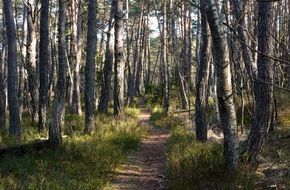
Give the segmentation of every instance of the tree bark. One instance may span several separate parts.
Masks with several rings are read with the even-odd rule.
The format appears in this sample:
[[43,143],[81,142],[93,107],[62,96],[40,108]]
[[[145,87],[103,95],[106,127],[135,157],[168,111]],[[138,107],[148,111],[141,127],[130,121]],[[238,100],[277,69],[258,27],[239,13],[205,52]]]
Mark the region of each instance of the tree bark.
[[[288,14],[288,61],[290,61],[290,17]],[[287,66],[288,74],[287,72],[288,76],[288,89],[290,89],[290,65]],[[290,13],[290,1],[288,0],[288,10]]]
[[258,72],[255,81],[254,97],[256,102],[254,119],[252,123],[251,130],[247,141],[248,145],[247,148],[247,152],[249,156],[249,161],[257,161],[257,156],[261,151],[263,147],[266,137],[271,126],[273,117],[274,110],[273,77],[273,60],[264,55],[272,56],[273,54],[272,34],[273,24],[273,2],[268,1],[266,2],[262,2],[258,1],[258,50],[260,53],[258,54],[257,67]]
[[197,140],[202,141],[206,141],[207,139],[207,120],[206,116],[207,112],[207,100],[208,82],[209,78],[210,60],[210,43],[209,39],[210,33],[207,21],[205,10],[206,6],[206,2],[204,0],[200,0],[201,16],[201,32],[199,59],[199,64],[197,74],[196,92],[195,109],[195,116],[196,132],[196,136]]
[[234,18],[237,25],[238,38],[240,39],[241,43],[241,47],[243,59],[247,72],[249,78],[252,86],[253,86],[254,82],[255,72],[252,61],[251,57],[251,53],[249,48],[248,47],[248,40],[245,29],[246,26],[245,21],[244,14],[244,10],[247,4],[247,2],[246,1],[240,3],[238,0],[232,0]]
[[27,46],[26,53],[26,65],[28,76],[28,87],[30,96],[31,116],[32,122],[38,121],[38,89],[38,85],[36,73],[36,47],[37,43],[36,38],[35,28],[33,19],[34,15],[33,5],[31,0],[30,0],[26,3],[27,9],[27,30],[28,28],[27,37],[27,41],[26,48]]
[[[126,0],[126,12],[127,10],[126,17],[126,41],[127,39],[126,48],[126,57],[127,75],[127,92],[126,105],[129,106],[133,97],[134,89],[134,70],[132,69],[131,62],[131,46],[133,39],[134,28],[133,26],[131,30],[131,36],[130,38],[129,19],[129,0]],[[134,26],[134,24],[132,25]]]
[[163,11],[162,9],[163,19],[163,20],[162,39],[161,46],[162,44],[162,69],[164,74],[163,87],[163,106],[165,113],[168,113],[170,104],[169,99],[169,67],[167,57],[167,6],[167,2],[168,1],[164,0],[162,2]]
[[13,13],[13,9],[12,5],[11,0],[3,0],[3,11],[5,15],[5,21],[6,25],[7,33],[6,32],[8,43],[8,95],[9,117],[9,134],[10,136],[14,136],[20,138],[21,134],[20,114],[19,105],[18,92],[19,88],[18,83],[18,74],[17,55],[17,47],[16,30]]
[[80,85],[80,67],[82,55],[82,5],[82,1],[80,0],[72,0],[71,13],[72,11],[72,51],[73,71],[73,87],[72,100],[71,109],[72,113],[74,113],[78,115],[82,115],[81,100]]
[[125,65],[123,53],[123,16],[124,18],[123,11],[123,0],[114,0],[115,14],[114,13],[115,25],[115,52],[114,75],[114,115],[118,115],[119,116],[123,114],[124,104],[124,67]]
[[97,40],[96,31],[96,23],[97,5],[97,1],[95,0],[89,0],[88,5],[88,22],[87,43],[87,53],[85,71],[85,125],[85,133],[91,133],[93,130],[95,126],[95,98],[96,100],[95,91],[95,62],[96,44]]
[[114,11],[114,7],[111,3],[111,10],[109,24],[108,22],[109,27],[107,32],[107,36],[106,49],[104,66],[103,71],[103,79],[102,83],[100,101],[98,106],[98,110],[102,113],[108,113],[109,103],[111,95],[111,85],[112,71],[114,56],[114,38],[113,27]]
[[3,30],[2,35],[3,40],[2,43],[2,47],[0,61],[0,129],[2,129],[6,128],[6,99],[7,101],[6,93],[7,87],[5,83],[6,73],[6,69],[5,65],[6,59],[5,60],[7,48],[6,32],[5,23],[5,18],[3,14],[2,19],[2,27],[3,25],[2,32]]
[[57,86],[56,93],[56,97],[55,101],[54,106],[53,116],[51,125],[49,129],[49,140],[50,144],[57,146],[61,145],[62,141],[61,129],[64,124],[64,119],[66,99],[66,89],[67,91],[66,84],[67,59],[66,54],[66,37],[65,33],[66,29],[66,4],[65,0],[59,0],[59,4],[58,27],[58,65],[59,69]]
[[144,4],[145,3],[141,2],[141,6],[140,11],[139,21],[136,39],[136,43],[134,55],[134,68],[133,72],[134,76],[133,80],[134,82],[134,91],[133,95],[139,95],[140,93],[140,87],[141,77],[143,58],[143,43],[142,45],[144,34],[143,20],[144,10]]
[[215,0],[207,0],[207,17],[210,29],[212,36],[213,43],[214,57],[215,64],[217,68],[217,92],[219,108],[221,122],[223,128],[224,138],[224,156],[227,169],[231,172],[234,172],[237,167],[238,163],[238,140],[236,130],[236,117],[232,86],[230,65],[229,60],[229,55],[228,46],[226,42],[226,38],[224,26],[218,11],[218,4],[215,3]]
[[49,0],[41,0],[41,6],[40,27],[40,32],[39,53],[39,78],[40,82],[39,93],[39,120],[38,127],[39,131],[41,131],[45,129],[47,124],[47,118],[48,96],[48,69],[49,61],[48,63],[49,57],[48,59],[49,53],[48,55],[49,35]]

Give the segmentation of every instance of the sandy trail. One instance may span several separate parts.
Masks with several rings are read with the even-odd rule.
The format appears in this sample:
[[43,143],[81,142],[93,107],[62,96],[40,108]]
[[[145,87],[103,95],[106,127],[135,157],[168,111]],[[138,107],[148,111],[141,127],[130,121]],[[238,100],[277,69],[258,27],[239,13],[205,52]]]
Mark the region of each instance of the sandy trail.
[[112,189],[117,190],[127,190],[131,189],[142,190],[162,190],[166,189],[165,170],[166,159],[165,152],[165,145],[170,133],[165,129],[157,129],[151,124],[150,119],[151,114],[150,109],[144,107],[144,104],[141,99],[141,111],[139,117],[140,126],[144,126],[148,127],[148,136],[142,140],[141,148],[134,154],[130,156],[127,163],[122,166],[122,171],[117,173],[112,182]]

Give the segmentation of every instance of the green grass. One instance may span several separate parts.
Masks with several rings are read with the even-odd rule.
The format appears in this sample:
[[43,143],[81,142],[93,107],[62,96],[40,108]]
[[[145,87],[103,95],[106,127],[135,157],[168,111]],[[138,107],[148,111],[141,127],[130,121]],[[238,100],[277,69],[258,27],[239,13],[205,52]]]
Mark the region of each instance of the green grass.
[[[97,128],[92,135],[83,135],[83,127],[84,121],[83,117],[67,114],[65,117],[66,122],[64,130],[68,137],[64,139],[63,146],[56,150],[44,149],[46,150],[32,152],[21,156],[13,155],[7,155],[0,160],[0,189],[92,189],[100,189],[106,186],[116,167],[121,163],[126,161],[126,154],[139,148],[140,140],[146,133],[146,129],[138,125],[138,121],[137,117],[139,110],[135,108],[132,109],[126,109],[126,113],[124,117],[120,119],[116,119],[112,116],[98,115],[96,121]],[[24,135],[28,134],[29,129],[33,131],[30,133],[36,133],[28,126]],[[29,136],[30,140],[39,136]]]
[[173,115],[167,115],[163,110],[161,106],[154,106],[152,109],[152,113],[150,119],[154,126],[161,128],[170,128],[177,125],[182,123],[182,120],[180,118],[176,117]]
[[184,189],[182,190],[201,189],[253,189],[256,177],[254,170],[249,165],[241,164],[236,175],[234,176],[228,173],[224,166],[225,166],[223,158],[223,148],[221,144],[211,143],[212,142],[204,143],[196,142],[194,133],[191,127],[186,126],[182,119],[177,116],[170,115],[166,116],[160,107],[154,107],[151,119],[152,122],[160,127],[165,127],[170,128],[171,134],[167,144],[166,159],[167,177],[169,189],[177,190]]
[[208,142],[204,143],[197,142],[195,139],[195,135],[190,131],[182,126],[177,126],[171,130],[171,136],[168,142],[167,149],[167,173],[170,189],[185,189],[183,190],[198,189],[253,189],[255,178],[254,170],[250,170],[250,167],[246,165],[240,166],[236,175],[232,175],[228,173],[224,166],[225,166],[223,158],[223,148],[220,144]]
[[[24,112],[22,115],[22,119],[21,123],[22,127],[22,134],[21,139],[18,139],[10,138],[8,133],[8,129],[1,129],[0,132],[0,147],[4,147],[11,146],[23,143],[27,143],[33,140],[38,139],[45,138],[47,137],[47,133],[46,131],[39,133],[38,131],[37,124],[33,124],[31,121],[29,113]],[[9,126],[8,119],[9,118],[7,115],[7,127]]]

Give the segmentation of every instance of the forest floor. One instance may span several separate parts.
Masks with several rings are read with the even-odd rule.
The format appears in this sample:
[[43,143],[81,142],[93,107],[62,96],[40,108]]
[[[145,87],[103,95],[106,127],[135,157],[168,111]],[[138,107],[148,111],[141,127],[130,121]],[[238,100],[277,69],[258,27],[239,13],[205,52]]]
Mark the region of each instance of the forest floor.
[[129,157],[127,163],[121,165],[120,169],[116,171],[115,176],[112,181],[110,189],[119,190],[131,189],[146,190],[161,190],[166,189],[166,181],[165,177],[166,163],[166,143],[169,137],[169,130],[167,129],[154,127],[150,120],[151,114],[151,110],[144,105],[144,100],[140,99],[139,104],[141,111],[139,116],[139,120],[140,126],[146,126],[148,129],[148,135],[142,140],[141,145],[138,151]]

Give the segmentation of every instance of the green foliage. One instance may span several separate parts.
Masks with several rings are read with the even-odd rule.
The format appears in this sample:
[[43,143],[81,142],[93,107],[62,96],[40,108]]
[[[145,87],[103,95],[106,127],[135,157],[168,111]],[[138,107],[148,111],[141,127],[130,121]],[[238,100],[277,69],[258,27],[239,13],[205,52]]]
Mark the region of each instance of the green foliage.
[[149,107],[153,107],[157,105],[161,105],[162,103],[162,99],[163,95],[162,90],[162,86],[160,85],[156,86],[152,85],[149,85],[147,86],[146,87],[145,104]]
[[140,143],[140,139],[146,134],[145,128],[138,126],[138,119],[137,117],[139,110],[135,108],[127,108],[124,118],[117,119],[112,116],[102,115],[98,115],[96,121],[97,128],[94,134],[90,135],[82,135],[84,118],[79,116],[68,114],[65,117],[66,123],[64,131],[70,136],[64,139],[63,146],[55,150],[46,149],[39,151],[32,152],[23,156],[11,155],[6,156],[0,160],[0,189],[100,189],[106,186],[115,169],[118,165],[126,160],[126,155],[130,152],[137,149]]
[[178,125],[182,123],[181,119],[172,115],[167,115],[160,106],[156,106],[152,108],[152,114],[150,118],[151,122],[155,125],[154,126],[163,128],[163,127],[167,128],[171,128]]

